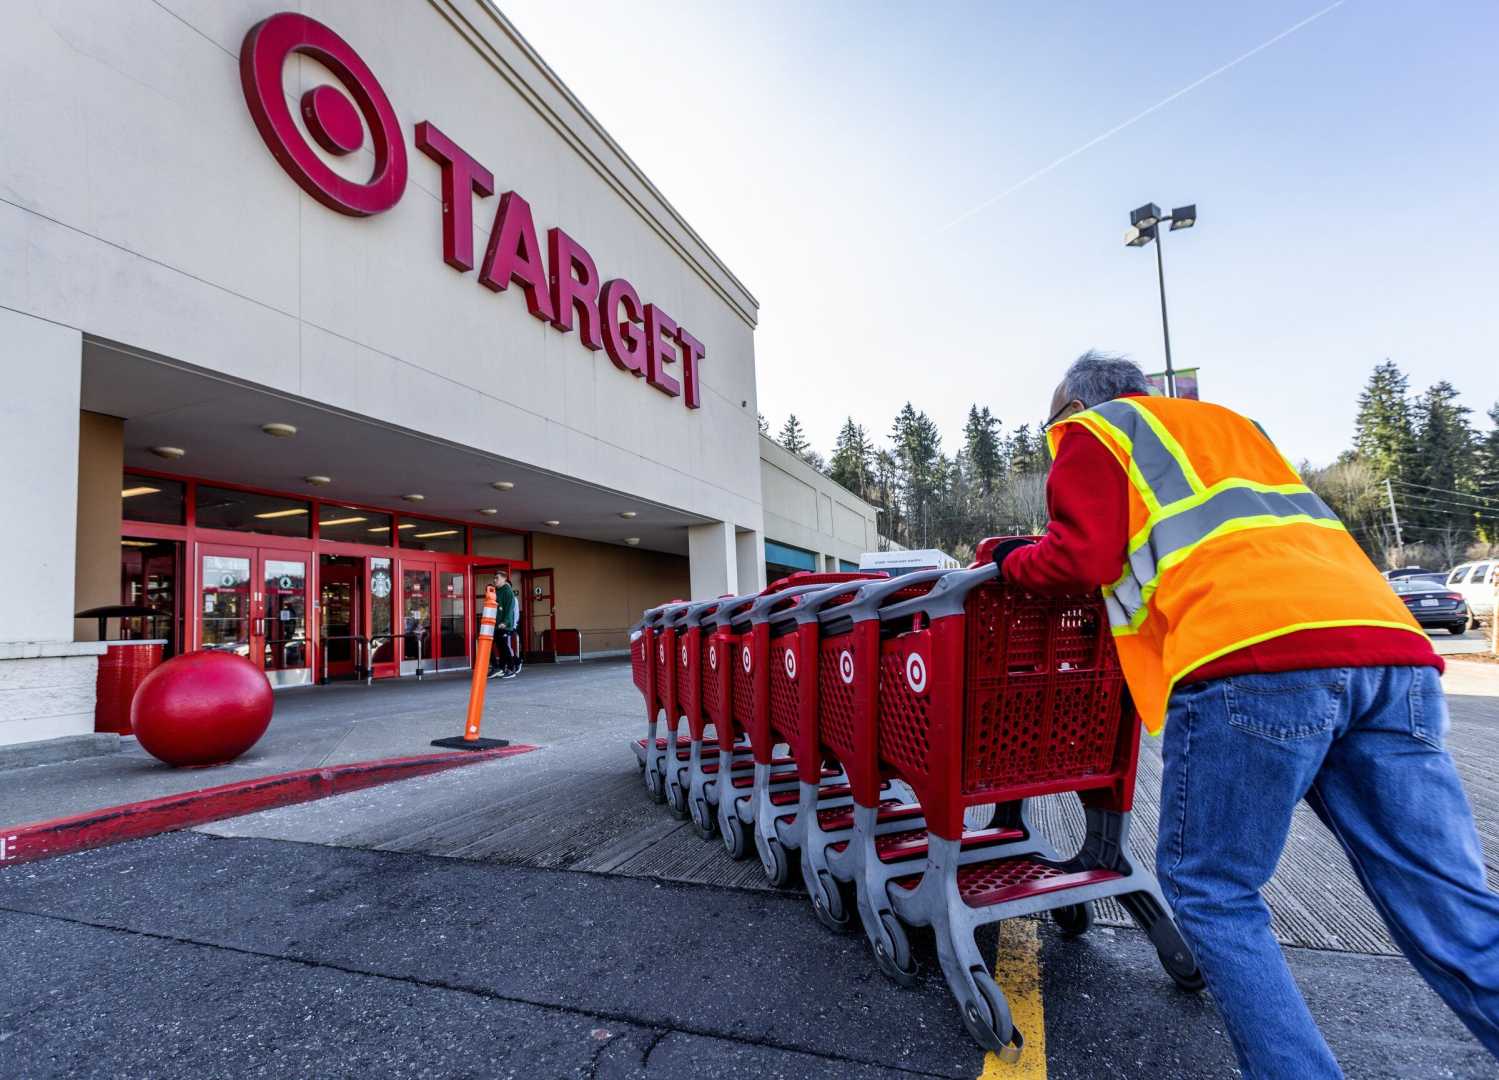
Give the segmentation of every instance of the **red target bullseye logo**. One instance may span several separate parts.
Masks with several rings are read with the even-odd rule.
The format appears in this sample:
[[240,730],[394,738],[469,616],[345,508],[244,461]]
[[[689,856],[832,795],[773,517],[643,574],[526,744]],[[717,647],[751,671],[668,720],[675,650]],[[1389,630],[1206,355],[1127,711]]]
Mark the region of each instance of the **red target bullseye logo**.
[[[241,82],[249,111],[268,149],[291,177],[314,199],[334,210],[353,216],[375,215],[394,206],[402,196],[407,181],[407,156],[399,120],[378,81],[352,47],[330,28],[306,16],[285,11],[257,23],[247,34],[240,52]],[[342,177],[322,160],[297,127],[283,91],[282,73],[287,59],[297,53],[312,57],[332,71],[349,94],[348,98],[326,83],[306,92],[300,102],[301,113],[314,141],[325,151],[339,157],[362,147],[365,136],[359,122],[361,114],[370,132],[374,162],[371,177],[363,183]]]
[[913,653],[908,656],[905,666],[907,681],[912,691],[918,694],[923,693],[927,685],[927,665],[921,654]]
[[840,652],[839,659],[839,673],[842,680],[846,685],[852,685],[855,675],[855,665],[850,652],[846,649]]
[[786,674],[789,679],[794,681],[796,677],[797,665],[796,657],[793,650],[787,649],[784,655],[784,665]]
[[748,674],[751,670],[752,665],[751,650],[747,645],[742,648],[741,660],[743,669]]

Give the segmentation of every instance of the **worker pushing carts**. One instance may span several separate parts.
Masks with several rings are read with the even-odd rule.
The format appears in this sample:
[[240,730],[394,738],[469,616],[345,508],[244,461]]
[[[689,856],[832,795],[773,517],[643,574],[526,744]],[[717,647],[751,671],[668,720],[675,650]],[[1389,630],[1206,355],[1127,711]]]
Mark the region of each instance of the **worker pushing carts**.
[[[769,880],[779,886],[800,875],[818,918],[833,929],[849,929],[856,909],[879,969],[900,983],[917,975],[908,936],[913,928],[930,929],[947,985],[974,1040],[1008,1060],[1018,1059],[1024,1040],[974,938],[980,926],[1047,911],[1067,937],[1089,930],[1092,902],[1113,896],[1149,936],[1167,973],[1186,990],[1202,989],[1203,980],[1151,874],[1130,857],[1128,839],[1140,730],[1119,665],[1101,598],[1041,598],[1000,581],[989,554],[998,540],[989,540],[970,569],[925,571],[897,578],[802,574],[776,583],[761,594],[651,609],[631,637],[635,676],[650,709],[647,737],[635,743],[651,792],[692,817],[705,837],[717,826],[731,855],[744,856],[751,835]],[[1064,858],[1031,826],[1027,799],[1072,792],[1083,802],[1087,833],[1077,853]],[[683,651],[662,677],[662,646]],[[667,735],[657,739],[657,716],[667,713]],[[688,733],[679,741],[676,717],[688,718]]]

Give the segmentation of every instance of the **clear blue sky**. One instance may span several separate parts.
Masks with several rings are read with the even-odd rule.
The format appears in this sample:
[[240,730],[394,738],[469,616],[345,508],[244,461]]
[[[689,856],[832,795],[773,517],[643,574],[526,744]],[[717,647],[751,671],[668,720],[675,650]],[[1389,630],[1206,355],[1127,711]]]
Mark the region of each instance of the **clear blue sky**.
[[1153,251],[1122,246],[1132,206],[1197,202],[1201,224],[1166,240],[1167,287],[1177,367],[1200,366],[1204,395],[1259,418],[1291,458],[1328,461],[1350,442],[1355,396],[1375,362],[1391,356],[1419,389],[1443,377],[1456,384],[1483,430],[1499,386],[1499,3],[1350,0],[1002,198],[1018,182],[1327,7],[1331,0],[1274,0],[1253,4],[763,2],[519,0],[500,7],[762,303],[757,342],[760,407],[775,428],[794,410],[824,453],[848,413],[882,437],[905,399],[933,415],[953,452],[970,402],[986,404],[1007,424],[1041,420],[1062,366],[1090,345],[1124,352],[1154,371],[1163,358]]

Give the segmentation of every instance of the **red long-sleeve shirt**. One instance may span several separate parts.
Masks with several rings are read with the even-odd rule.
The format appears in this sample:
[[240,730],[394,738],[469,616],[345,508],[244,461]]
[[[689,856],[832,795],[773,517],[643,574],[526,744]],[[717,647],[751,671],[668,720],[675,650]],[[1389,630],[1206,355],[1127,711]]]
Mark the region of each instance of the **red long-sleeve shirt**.
[[[1114,582],[1122,572],[1128,539],[1128,481],[1123,470],[1100,440],[1081,431],[1062,441],[1047,483],[1047,501],[1051,522],[1041,543],[1013,550],[1003,562],[1002,576],[1034,592],[1052,595],[1090,591]],[[1180,680],[1184,684],[1237,675],[1326,668],[1380,666],[1431,666],[1444,671],[1444,663],[1425,638],[1397,629],[1370,626],[1302,630],[1237,650],[1197,668]]]

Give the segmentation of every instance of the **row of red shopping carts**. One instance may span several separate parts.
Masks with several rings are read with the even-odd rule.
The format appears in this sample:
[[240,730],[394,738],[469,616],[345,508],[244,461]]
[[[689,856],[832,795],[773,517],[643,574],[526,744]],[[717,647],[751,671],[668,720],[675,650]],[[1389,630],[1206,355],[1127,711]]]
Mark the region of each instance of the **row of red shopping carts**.
[[[861,924],[880,970],[903,984],[916,976],[907,929],[931,928],[944,976],[976,1041],[1013,1061],[1023,1040],[974,938],[979,926],[1046,910],[1067,937],[1090,928],[1093,901],[1114,896],[1149,935],[1169,975],[1188,990],[1203,986],[1194,958],[1173,923],[1153,875],[1133,862],[1127,844],[1139,738],[1102,604],[1098,597],[1040,598],[999,582],[986,540],[972,569],[901,575],[800,573],[751,595],[667,604],[648,611],[630,638],[634,680],[647,701],[648,733],[634,744],[648,791],[740,859],[753,845],[771,882],[782,886],[800,876],[818,918],[835,930]],[[1026,799],[1075,792],[1085,809],[1086,837],[1079,851],[1064,858],[1031,826]]]

